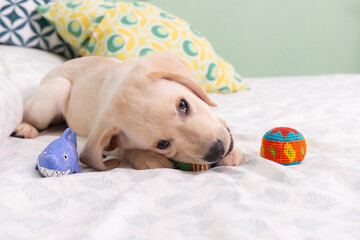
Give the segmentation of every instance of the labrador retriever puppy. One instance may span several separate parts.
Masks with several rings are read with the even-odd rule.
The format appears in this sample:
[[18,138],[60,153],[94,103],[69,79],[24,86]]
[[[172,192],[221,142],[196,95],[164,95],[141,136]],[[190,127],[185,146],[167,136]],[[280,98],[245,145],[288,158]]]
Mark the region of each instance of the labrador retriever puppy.
[[[89,137],[80,155],[80,161],[96,170],[108,170],[117,167],[121,158],[128,159],[133,167],[137,169],[146,169],[168,167],[174,167],[172,160],[189,163],[227,165],[240,165],[243,161],[243,154],[234,144],[230,131],[225,122],[217,117],[210,107],[217,106],[196,82],[192,74],[184,62],[171,53],[158,53],[151,56],[142,57],[134,63],[124,63],[114,59],[96,56],[80,58],[68,61],[48,73],[43,79],[37,90],[29,101],[25,103],[23,121],[15,131],[15,135],[33,139],[38,135],[38,131],[47,128],[50,124],[65,120],[69,127],[79,135]],[[103,152],[116,150],[119,156],[110,160],[104,161]]]

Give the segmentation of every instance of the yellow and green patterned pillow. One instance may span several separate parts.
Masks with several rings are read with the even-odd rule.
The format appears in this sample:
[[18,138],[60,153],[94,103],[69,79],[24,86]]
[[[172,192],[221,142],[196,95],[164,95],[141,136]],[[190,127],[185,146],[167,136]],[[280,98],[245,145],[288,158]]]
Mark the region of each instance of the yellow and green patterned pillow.
[[79,53],[84,56],[98,55],[117,58],[126,62],[130,62],[141,56],[151,54],[158,51],[171,51],[183,59],[191,70],[201,86],[208,92],[232,92],[245,89],[246,85],[232,65],[217,55],[208,40],[189,25],[186,21],[158,8],[152,4],[135,2],[130,3],[114,0],[65,0],[39,7],[39,11],[53,25],[64,39],[77,48]]
[[42,14],[56,30],[60,35],[65,37],[65,40],[73,46],[78,49],[84,46],[85,40],[89,38],[109,9],[114,9],[118,1],[108,0],[65,0],[40,6],[37,8],[38,12]]

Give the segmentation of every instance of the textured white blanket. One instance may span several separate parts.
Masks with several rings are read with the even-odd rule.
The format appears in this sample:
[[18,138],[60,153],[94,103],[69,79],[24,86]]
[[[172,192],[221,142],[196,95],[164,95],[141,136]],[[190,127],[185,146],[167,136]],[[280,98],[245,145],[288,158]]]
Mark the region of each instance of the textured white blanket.
[[[212,239],[360,239],[360,75],[319,76],[246,79],[251,91],[226,95],[210,95],[220,107],[216,111],[228,122],[234,133],[238,146],[245,152],[246,164],[236,167],[218,167],[205,172],[187,172],[171,169],[163,169],[140,171],[123,166],[108,172],[97,172],[81,165],[84,173],[58,178],[44,178],[34,169],[37,156],[49,142],[58,137],[64,128],[44,132],[39,138],[33,140],[6,138],[0,146],[0,239]],[[277,126],[288,126],[301,131],[307,140],[308,152],[302,164],[295,166],[283,166],[261,158],[259,153],[262,135],[268,130]],[[79,138],[80,151],[86,139]]]

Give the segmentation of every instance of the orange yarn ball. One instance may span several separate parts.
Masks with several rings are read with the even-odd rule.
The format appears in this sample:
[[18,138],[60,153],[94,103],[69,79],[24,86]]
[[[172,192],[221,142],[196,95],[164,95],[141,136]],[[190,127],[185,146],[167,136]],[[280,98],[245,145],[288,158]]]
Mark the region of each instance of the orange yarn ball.
[[279,163],[283,165],[293,165],[300,164],[303,160],[305,156],[306,152],[306,143],[305,139],[302,134],[298,131],[294,129],[286,127],[278,127],[272,129],[265,133],[262,139],[260,154],[263,158]]

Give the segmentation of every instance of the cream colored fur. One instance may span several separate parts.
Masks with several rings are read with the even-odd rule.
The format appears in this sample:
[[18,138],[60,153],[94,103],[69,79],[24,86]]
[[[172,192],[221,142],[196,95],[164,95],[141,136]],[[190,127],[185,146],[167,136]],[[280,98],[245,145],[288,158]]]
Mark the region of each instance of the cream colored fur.
[[[48,127],[50,123],[58,122],[65,119],[70,128],[78,134],[89,137],[80,156],[80,161],[98,170],[108,170],[117,166],[121,158],[129,159],[134,168],[141,169],[168,167],[173,167],[173,163],[169,159],[184,162],[206,164],[204,157],[216,141],[220,141],[223,145],[225,152],[231,149],[231,135],[224,121],[215,116],[211,107],[217,106],[198,85],[187,66],[177,57],[169,53],[159,53],[152,56],[140,58],[136,63],[124,63],[110,58],[100,57],[84,57],[68,61],[50,72],[45,76],[35,94],[25,105],[23,122],[16,130],[17,134],[30,138],[38,136],[38,130],[42,130]],[[235,147],[226,157],[218,158],[217,165],[240,165],[243,161],[243,156],[240,150]],[[103,162],[103,150],[111,151],[117,148],[122,154],[118,158]],[[189,114],[183,114],[178,108],[181,99],[185,99],[189,107]],[[157,149],[157,143],[161,140],[166,140],[171,143],[167,149]]]

